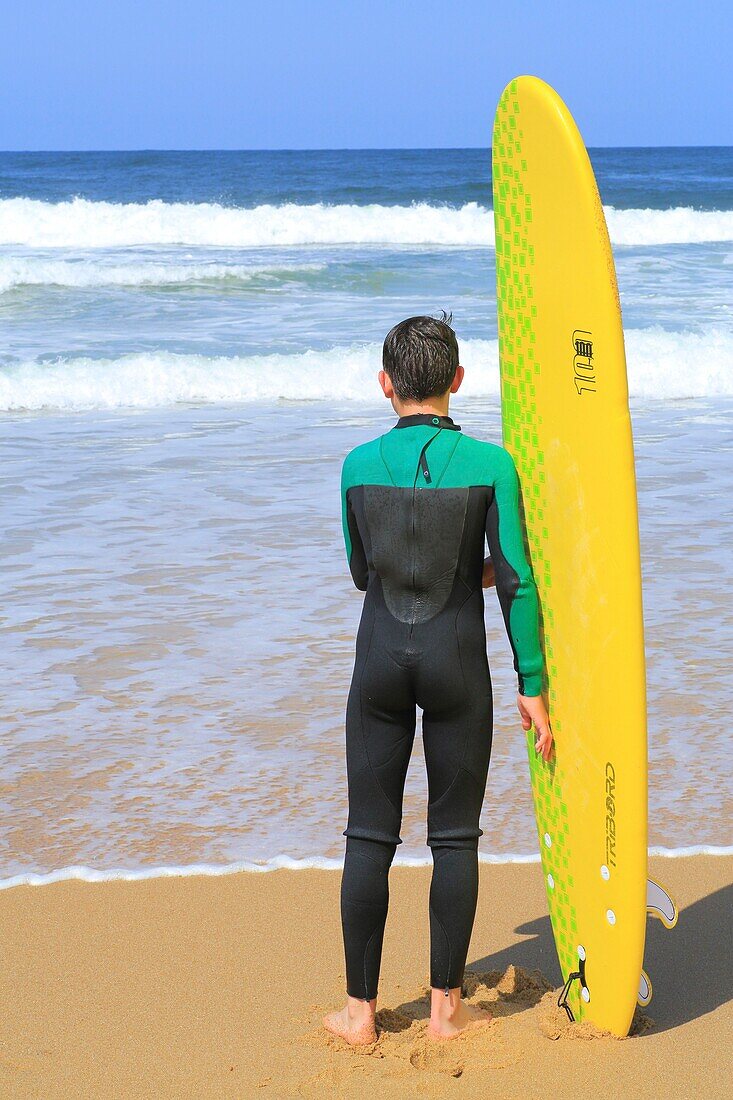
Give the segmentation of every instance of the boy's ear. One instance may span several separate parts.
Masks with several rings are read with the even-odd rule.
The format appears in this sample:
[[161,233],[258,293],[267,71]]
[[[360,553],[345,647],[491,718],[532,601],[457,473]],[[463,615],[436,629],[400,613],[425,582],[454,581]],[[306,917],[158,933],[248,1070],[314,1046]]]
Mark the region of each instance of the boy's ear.
[[462,383],[465,373],[464,368],[459,364],[456,369],[454,378],[450,388],[450,393],[456,393]]
[[391,399],[394,397],[394,389],[390,378],[386,371],[380,370],[378,373],[378,379],[381,387],[386,398]]

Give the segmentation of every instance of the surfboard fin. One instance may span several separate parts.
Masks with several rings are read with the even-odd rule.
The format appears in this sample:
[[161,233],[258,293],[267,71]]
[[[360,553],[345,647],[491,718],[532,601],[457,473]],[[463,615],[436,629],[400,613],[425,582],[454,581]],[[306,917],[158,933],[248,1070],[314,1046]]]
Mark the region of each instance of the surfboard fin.
[[[670,930],[676,925],[678,917],[678,909],[676,904],[662,886],[653,880],[648,878],[646,904],[648,914],[658,919]],[[647,973],[642,969],[640,979],[637,1003],[643,1007],[647,1006],[652,998],[652,983]]]
[[637,997],[637,1002],[640,1006],[644,1007],[648,1005],[652,998],[652,988],[651,981],[646,973],[642,968],[640,979],[638,996]]
[[647,879],[647,897],[646,902],[648,914],[662,921],[666,928],[671,929],[676,925],[678,917],[678,908],[665,889],[653,880]]

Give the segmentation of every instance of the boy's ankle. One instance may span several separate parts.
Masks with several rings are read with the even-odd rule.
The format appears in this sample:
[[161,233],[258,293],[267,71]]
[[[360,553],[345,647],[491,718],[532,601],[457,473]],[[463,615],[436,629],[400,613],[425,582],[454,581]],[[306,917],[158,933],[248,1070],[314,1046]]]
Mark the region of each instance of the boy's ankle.
[[446,991],[445,988],[431,987],[431,1015],[436,1016],[444,1020],[450,1020],[459,1010],[461,1003],[461,997],[462,989],[460,986]]

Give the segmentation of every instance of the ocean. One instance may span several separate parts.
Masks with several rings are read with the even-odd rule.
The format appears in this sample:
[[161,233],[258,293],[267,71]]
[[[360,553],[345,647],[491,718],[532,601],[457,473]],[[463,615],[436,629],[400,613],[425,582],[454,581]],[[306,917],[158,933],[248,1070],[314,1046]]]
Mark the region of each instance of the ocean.
[[[349,448],[390,428],[395,416],[376,385],[383,337],[395,322],[411,314],[451,310],[467,377],[450,410],[467,432],[501,442],[489,150],[46,153],[0,153],[0,406],[2,453],[2,712],[0,885],[74,875],[91,878],[339,863],[346,820],[343,720],[362,596],[350,583],[340,529],[339,466]],[[716,850],[733,845],[733,761],[724,724],[731,705],[731,447],[733,430],[733,148],[591,149],[615,254],[625,327],[639,497],[649,707],[650,843],[654,851]],[[482,822],[484,860],[535,860],[537,845],[511,656],[495,592],[488,592],[485,618],[495,704],[494,747]],[[418,736],[408,779],[400,860],[426,861],[424,765]]]

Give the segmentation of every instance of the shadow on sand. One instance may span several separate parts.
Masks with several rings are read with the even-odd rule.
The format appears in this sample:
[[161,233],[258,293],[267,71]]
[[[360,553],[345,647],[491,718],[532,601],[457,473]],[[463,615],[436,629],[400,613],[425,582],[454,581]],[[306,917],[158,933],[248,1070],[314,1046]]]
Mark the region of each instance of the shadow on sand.
[[[652,982],[653,1000],[645,1011],[654,1019],[652,1034],[671,1029],[710,1013],[733,998],[733,947],[731,943],[731,914],[733,910],[733,885],[729,885],[693,903],[681,911],[675,929],[668,930],[656,919],[648,917],[644,967]],[[495,953],[470,962],[468,967],[474,971],[504,970],[510,963],[529,970],[538,969],[557,988],[563,983],[555,951],[549,917],[545,916],[518,926],[516,932],[531,938]]]

